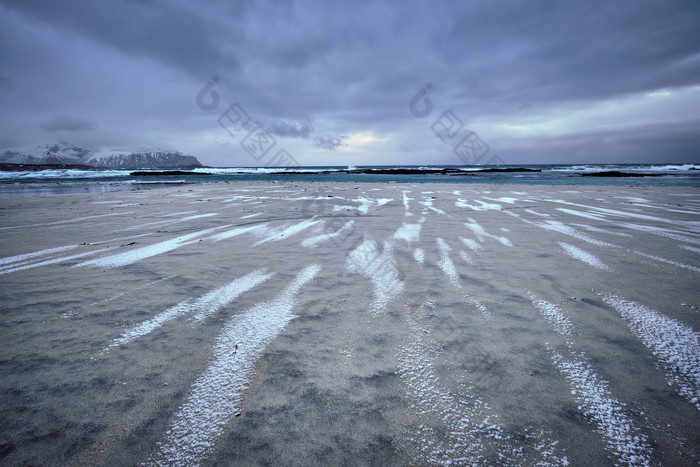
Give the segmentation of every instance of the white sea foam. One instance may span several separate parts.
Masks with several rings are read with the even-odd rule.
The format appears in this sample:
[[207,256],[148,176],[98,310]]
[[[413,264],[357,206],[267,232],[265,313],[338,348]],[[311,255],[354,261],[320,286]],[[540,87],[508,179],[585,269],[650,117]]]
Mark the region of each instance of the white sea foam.
[[599,260],[597,257],[591,254],[572,245],[562,242],[558,242],[560,246],[567,254],[573,258],[583,262],[599,269],[604,270],[610,270],[610,268]]
[[623,463],[630,465],[650,466],[650,459],[649,454],[652,450],[647,438],[634,424],[625,412],[623,404],[611,396],[608,387],[609,383],[600,377],[594,369],[586,362],[582,353],[575,354],[571,349],[567,358],[550,348],[553,362],[558,369],[568,380],[572,389],[572,393],[580,404],[584,414],[596,424],[598,433],[602,434],[608,449],[612,450]]
[[438,237],[436,241],[441,254],[441,258],[438,264],[443,273],[452,283],[456,288],[461,288],[461,284],[459,282],[459,277],[454,264],[449,255],[451,248],[443,239]]
[[696,253],[700,253],[700,248],[697,248],[685,245],[678,245],[679,247]]
[[376,241],[368,240],[361,244],[350,253],[347,259],[347,267],[350,272],[359,273],[369,278],[372,284],[374,299],[369,308],[369,314],[376,315],[384,313],[388,304],[404,291],[404,282],[400,280],[395,261],[391,253],[391,242],[385,242],[383,250],[380,255]]
[[192,315],[195,320],[202,321],[233,301],[241,294],[269,279],[274,273],[266,273],[266,269],[259,269],[218,288],[195,300],[185,300],[169,308],[150,319],[135,326],[125,332],[102,351],[106,351],[125,344],[150,333],[167,322],[185,315]]
[[685,397],[700,410],[700,341],[698,333],[691,328],[679,322],[645,306],[625,299],[616,295],[608,295],[602,299],[617,310],[628,324],[633,333],[645,344],[660,361],[666,370],[667,379],[673,384],[681,395]]
[[185,403],[178,409],[162,443],[158,443],[158,453],[149,460],[148,464],[161,465],[198,465],[205,460],[231,420],[243,409],[243,394],[255,370],[254,365],[269,344],[282,332],[289,322],[295,318],[294,309],[297,295],[303,286],[310,282],[320,270],[319,266],[313,265],[305,268],[285,290],[275,299],[258,304],[230,320],[217,338],[213,351],[214,357],[203,374],[195,381]]
[[251,214],[244,216],[243,216],[239,219],[246,219],[258,216],[264,213],[265,212],[258,212],[256,213]]
[[151,257],[165,253],[195,242],[193,239],[207,234],[219,228],[208,229],[181,236],[151,245],[135,249],[125,252],[111,255],[77,264],[75,267],[94,267],[111,268],[124,266]]
[[327,234],[323,234],[308,238],[302,241],[301,245],[304,247],[315,247],[319,243],[338,237],[351,230],[352,230],[354,224],[354,220],[350,220],[343,225],[338,231],[331,233]]
[[392,201],[393,201],[393,199],[385,198],[379,198],[375,201],[377,201],[377,207],[382,206]]

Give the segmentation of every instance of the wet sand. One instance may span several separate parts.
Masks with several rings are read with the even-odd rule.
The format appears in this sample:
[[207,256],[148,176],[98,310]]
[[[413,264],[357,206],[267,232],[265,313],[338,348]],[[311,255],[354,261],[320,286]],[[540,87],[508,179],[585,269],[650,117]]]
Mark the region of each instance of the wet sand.
[[410,464],[695,465],[700,461],[700,190],[695,188],[493,185],[258,182],[212,184],[140,191],[0,199],[0,464],[102,465],[165,464],[402,465]]

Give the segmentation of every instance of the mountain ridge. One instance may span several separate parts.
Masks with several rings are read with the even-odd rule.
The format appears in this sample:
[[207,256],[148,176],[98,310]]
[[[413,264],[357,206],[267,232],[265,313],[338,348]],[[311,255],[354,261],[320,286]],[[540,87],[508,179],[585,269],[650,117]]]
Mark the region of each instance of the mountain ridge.
[[58,142],[11,149],[0,152],[0,164],[9,164],[38,165],[46,166],[65,165],[79,165],[97,168],[122,169],[179,168],[195,168],[203,166],[195,156],[187,155],[175,150],[155,149],[124,150],[120,149],[102,150],[94,150],[80,147],[64,142]]

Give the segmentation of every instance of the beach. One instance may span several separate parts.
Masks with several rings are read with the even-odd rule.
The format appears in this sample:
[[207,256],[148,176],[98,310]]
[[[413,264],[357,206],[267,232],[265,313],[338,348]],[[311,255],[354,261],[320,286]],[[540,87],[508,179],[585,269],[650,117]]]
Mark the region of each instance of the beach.
[[700,454],[700,189],[686,186],[635,186],[245,181],[117,192],[0,198],[0,391],[0,464],[147,465],[406,465],[463,464],[504,465],[698,465]]

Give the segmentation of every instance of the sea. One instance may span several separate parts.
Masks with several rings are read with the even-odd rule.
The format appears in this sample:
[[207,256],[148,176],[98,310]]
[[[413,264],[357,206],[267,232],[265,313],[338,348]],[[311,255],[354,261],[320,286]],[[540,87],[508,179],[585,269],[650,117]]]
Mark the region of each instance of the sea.
[[16,170],[0,171],[0,197],[37,196],[47,195],[151,189],[176,185],[201,184],[216,182],[289,181],[412,183],[436,182],[462,184],[476,183],[495,184],[593,185],[610,186],[700,186],[700,164],[595,164],[585,165],[546,164],[542,165],[502,165],[494,166],[442,165],[409,166],[405,165],[377,166],[279,167],[209,167],[190,169],[155,169],[133,170],[98,169],[70,169]]

